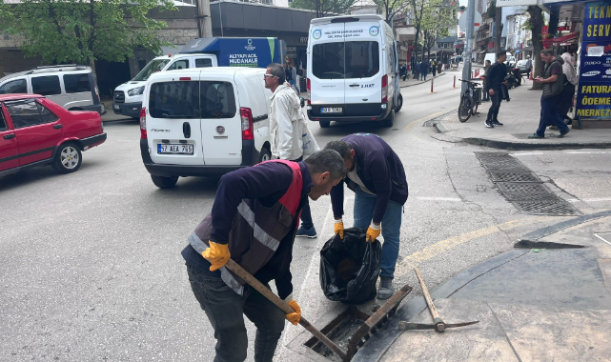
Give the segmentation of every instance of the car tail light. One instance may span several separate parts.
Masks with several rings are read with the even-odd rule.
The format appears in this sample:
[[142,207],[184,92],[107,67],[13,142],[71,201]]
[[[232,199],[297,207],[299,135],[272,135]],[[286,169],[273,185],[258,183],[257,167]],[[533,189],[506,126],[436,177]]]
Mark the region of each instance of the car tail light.
[[308,105],[311,105],[311,83],[309,78],[306,78],[306,85],[308,97],[307,102]]
[[141,110],[140,115],[140,123],[141,139],[147,139],[146,120],[146,109],[144,106]]
[[388,76],[386,75],[385,74],[382,78],[382,88],[381,93],[382,103],[388,103]]
[[253,126],[253,119],[252,112],[250,108],[240,108],[241,119],[242,139],[245,140],[253,140],[254,135]]

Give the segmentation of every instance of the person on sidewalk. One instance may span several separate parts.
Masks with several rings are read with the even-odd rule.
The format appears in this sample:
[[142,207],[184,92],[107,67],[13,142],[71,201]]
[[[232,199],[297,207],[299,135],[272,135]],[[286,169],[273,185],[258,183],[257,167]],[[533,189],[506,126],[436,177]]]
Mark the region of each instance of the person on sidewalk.
[[491,98],[492,104],[489,110],[485,124],[487,128],[493,128],[496,126],[503,126],[503,124],[498,121],[498,115],[502,99],[502,91],[501,89],[502,85],[507,83],[505,77],[507,74],[507,68],[504,62],[507,57],[505,49],[496,53],[496,60],[495,64],[490,66],[487,74],[486,91]]
[[[297,163],[284,160],[273,160],[225,174],[220,180],[211,213],[205,217],[188,239],[190,243],[181,252],[185,260],[190,284],[195,297],[206,314],[214,331],[214,335],[217,340],[215,362],[228,361],[244,361],[247,357],[248,339],[244,319],[244,315],[257,326],[254,357],[255,362],[271,362],[286,319],[296,326],[301,316],[300,306],[292,297],[293,288],[291,271],[292,253],[299,213],[310,197],[313,201],[329,193],[345,176],[345,165],[340,155],[331,149],[313,153],[307,160]],[[261,294],[223,267],[232,256],[234,261],[265,285],[274,280],[279,297],[287,302],[296,312],[286,314]]]
[[429,70],[429,63],[426,61],[425,61],[421,63],[421,69],[420,67],[422,78],[420,79],[426,81],[426,78],[428,74]]
[[418,80],[420,79],[420,64],[419,62],[415,62],[414,69],[413,79]]
[[290,63],[289,64],[289,69],[291,76],[289,83],[295,90],[299,95],[300,91],[300,90],[297,83],[297,71],[295,67]]
[[559,137],[564,137],[570,130],[564,122],[560,110],[560,105],[563,88],[564,77],[562,68],[564,61],[560,58],[555,57],[552,49],[543,49],[540,54],[541,59],[545,64],[543,72],[543,77],[538,76],[534,79],[535,83],[543,84],[543,91],[541,99],[541,112],[539,126],[536,132],[528,137],[535,139],[544,138],[545,129],[549,125],[556,126],[560,132]]
[[484,84],[483,91],[484,89],[483,93],[482,102],[486,102],[490,101],[490,96],[487,90],[487,83],[488,73],[491,66],[491,64],[490,60],[485,60],[484,71],[484,77],[483,86]]
[[[403,206],[408,198],[408,186],[403,166],[398,156],[385,141],[377,135],[360,133],[346,136],[340,140],[329,142],[324,149],[335,150],[340,154],[344,160],[347,173],[345,181],[349,188],[355,192],[354,211],[354,227],[367,229],[367,242],[374,241],[382,233],[384,240],[381,264],[379,289],[377,295],[380,300],[388,299],[394,292],[392,283],[395,267],[399,253],[401,218]],[[344,199],[344,186],[342,182],[331,190],[331,199],[335,221],[334,232],[343,238],[344,227],[342,222]]]
[[559,112],[561,116],[569,121],[569,122],[565,124],[572,124],[572,120],[568,115],[569,110],[572,105],[572,100],[574,96],[575,91],[575,87],[578,82],[578,77],[576,73],[575,69],[573,65],[573,59],[570,53],[566,52],[561,55],[561,57],[565,63],[562,66],[564,80],[563,81],[563,90],[560,96],[559,108]]
[[[265,76],[265,87],[272,91],[271,103],[269,115],[270,125],[270,137],[272,158],[288,160],[298,162],[303,160],[303,141],[302,139],[303,121],[299,98],[297,96],[290,86],[285,83],[283,67],[279,64],[273,63],[268,66]],[[314,226],[309,205],[306,200],[301,216],[302,224],[296,235],[301,237],[316,238],[317,234],[316,230]]]
[[433,59],[431,62],[431,68],[433,77],[435,77],[437,72],[437,66],[435,61]]
[[527,55],[527,70],[528,68],[527,75],[528,79],[532,78],[531,77],[532,65],[532,61],[530,55]]
[[403,81],[404,81],[408,78],[407,77],[408,72],[407,67],[405,63],[401,66],[401,73]]

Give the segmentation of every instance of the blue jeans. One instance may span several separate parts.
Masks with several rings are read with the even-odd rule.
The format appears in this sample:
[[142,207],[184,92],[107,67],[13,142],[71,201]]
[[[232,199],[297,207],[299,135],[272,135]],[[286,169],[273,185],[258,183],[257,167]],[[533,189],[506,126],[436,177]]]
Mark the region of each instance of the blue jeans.
[[289,80],[289,84],[293,87],[295,87],[299,94],[300,93],[301,93],[299,88],[295,80]]
[[[382,253],[381,267],[380,276],[394,278],[394,272],[399,252],[402,205],[393,201],[389,201],[385,214],[382,220],[382,235],[384,238]],[[367,229],[371,223],[375,209],[377,196],[371,195],[357,188],[355,194],[354,217],[354,227]]]
[[560,104],[559,103],[561,99],[560,95],[548,98],[541,97],[541,113],[539,126],[536,132],[537,136],[544,137],[545,130],[548,125],[555,125],[562,134],[568,132],[568,128],[564,121],[564,117],[560,113],[559,108]]

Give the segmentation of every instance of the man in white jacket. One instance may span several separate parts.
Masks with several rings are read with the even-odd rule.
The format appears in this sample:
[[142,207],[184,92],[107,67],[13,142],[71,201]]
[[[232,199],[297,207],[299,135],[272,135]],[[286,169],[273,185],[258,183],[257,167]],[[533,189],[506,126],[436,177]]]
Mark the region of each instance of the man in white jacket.
[[[285,83],[285,71],[282,65],[273,63],[268,66],[265,76],[265,87],[272,91],[271,104],[269,115],[270,125],[271,150],[273,159],[283,159],[298,162],[303,160],[303,142],[302,138],[303,128],[303,122],[300,102],[295,92],[288,83]],[[297,232],[297,236],[312,238],[318,237],[313,224],[309,204],[306,204],[302,210],[301,216],[302,224]]]

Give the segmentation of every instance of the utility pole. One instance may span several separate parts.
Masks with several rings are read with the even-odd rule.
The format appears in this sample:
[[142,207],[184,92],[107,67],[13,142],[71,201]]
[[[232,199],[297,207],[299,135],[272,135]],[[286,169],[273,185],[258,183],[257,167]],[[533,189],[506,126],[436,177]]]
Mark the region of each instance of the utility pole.
[[[465,48],[463,54],[463,60],[464,64],[462,76],[462,80],[470,80],[471,78],[472,63],[471,62],[472,57],[473,39],[474,28],[475,6],[475,0],[468,0],[467,11],[466,34],[466,41]],[[467,83],[462,83],[461,88],[461,93],[467,89]]]
[[210,0],[195,0],[197,7],[198,37],[211,37],[213,36],[212,32],[211,21]]

